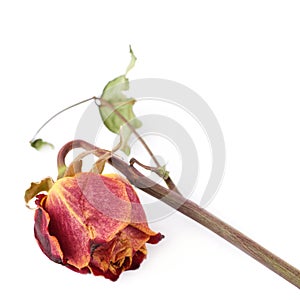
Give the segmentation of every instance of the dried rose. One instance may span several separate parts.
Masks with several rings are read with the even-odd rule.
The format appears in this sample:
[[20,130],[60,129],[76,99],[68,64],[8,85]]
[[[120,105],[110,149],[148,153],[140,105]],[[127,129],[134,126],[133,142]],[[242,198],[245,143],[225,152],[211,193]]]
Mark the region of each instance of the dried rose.
[[[113,281],[117,280],[122,271],[137,269],[146,256],[147,252],[145,243],[156,244],[163,238],[162,234],[153,232],[148,226],[142,206],[132,186],[124,179],[117,175],[101,175],[90,173],[79,173],[72,177],[65,177],[60,179],[55,183],[48,178],[38,184],[32,184],[31,188],[27,190],[25,198],[29,199],[33,195],[38,194],[36,202],[38,208],[35,213],[35,220],[34,233],[40,247],[47,257],[53,261],[61,264],[79,273],[92,273],[96,275],[101,275]],[[41,190],[48,190],[48,195],[41,194]]]

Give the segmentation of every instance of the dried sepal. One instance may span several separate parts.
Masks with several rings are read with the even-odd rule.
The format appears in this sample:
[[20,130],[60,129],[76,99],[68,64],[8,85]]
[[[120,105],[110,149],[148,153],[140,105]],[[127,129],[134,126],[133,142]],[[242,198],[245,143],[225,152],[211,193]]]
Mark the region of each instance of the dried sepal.
[[29,201],[42,191],[47,192],[49,191],[54,184],[53,178],[47,177],[39,182],[32,182],[31,185],[25,192],[24,198],[27,205],[28,205]]
[[106,160],[100,159],[96,161],[96,164],[95,162],[91,171],[94,173],[98,174],[102,174],[103,171],[105,166]]
[[76,175],[76,174],[81,172],[82,170],[82,160],[74,160],[65,171],[63,177],[72,177]]

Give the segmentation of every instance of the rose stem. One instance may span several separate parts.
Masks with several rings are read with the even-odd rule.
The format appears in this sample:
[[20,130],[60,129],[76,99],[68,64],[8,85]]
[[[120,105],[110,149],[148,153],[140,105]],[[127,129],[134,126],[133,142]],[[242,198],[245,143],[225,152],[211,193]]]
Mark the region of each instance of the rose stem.
[[[154,197],[162,201],[192,219],[201,224],[244,252],[300,289],[300,271],[272,253],[236,229],[221,220],[196,204],[173,191],[165,188],[157,184],[142,174],[136,169],[115,156],[108,160],[111,165],[122,173],[133,185]],[[65,166],[65,157],[72,148],[82,148],[86,150],[99,150],[99,154],[103,154],[103,150],[93,145],[81,140],[75,140],[66,144],[60,151],[58,155],[58,168]]]
[[[140,135],[137,131],[134,126],[131,125],[130,121],[127,120],[111,103],[107,101],[102,98],[94,97],[95,100],[99,100],[101,104],[102,105],[107,107],[111,109],[128,127],[141,143],[148,153],[153,160],[157,167],[161,167],[160,163],[158,161],[153,153],[145,141]],[[168,178],[164,178],[164,180],[168,187],[179,194],[181,194],[172,180],[170,176],[166,177]]]

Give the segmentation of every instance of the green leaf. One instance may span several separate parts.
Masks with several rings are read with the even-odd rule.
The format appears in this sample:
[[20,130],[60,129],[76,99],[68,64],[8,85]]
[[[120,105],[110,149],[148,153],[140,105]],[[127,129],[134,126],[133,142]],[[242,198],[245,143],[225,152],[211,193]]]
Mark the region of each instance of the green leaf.
[[131,45],[130,47],[131,60],[126,70],[126,71],[125,75],[127,75],[127,74],[134,66],[137,59],[133,52],[132,47],[131,49]]
[[43,139],[35,139],[37,140],[30,141],[31,146],[37,150],[40,150],[46,147],[50,147],[51,149],[55,149],[54,148],[53,144],[47,142],[42,140]]
[[[129,82],[126,76],[129,71],[134,67],[136,59],[131,47],[130,48],[131,60],[126,70],[125,74],[118,77],[110,81],[104,88],[101,97],[105,101],[102,101],[99,107],[99,111],[102,119],[106,127],[111,131],[117,134],[121,135],[120,132],[121,127],[123,127],[122,134],[122,145],[121,150],[128,156],[130,152],[130,148],[128,144],[129,139],[132,133],[131,126],[136,129],[142,126],[142,123],[136,117],[133,111],[133,105],[137,102],[133,98],[125,96],[124,91],[129,90]],[[127,125],[128,122],[130,125]]]

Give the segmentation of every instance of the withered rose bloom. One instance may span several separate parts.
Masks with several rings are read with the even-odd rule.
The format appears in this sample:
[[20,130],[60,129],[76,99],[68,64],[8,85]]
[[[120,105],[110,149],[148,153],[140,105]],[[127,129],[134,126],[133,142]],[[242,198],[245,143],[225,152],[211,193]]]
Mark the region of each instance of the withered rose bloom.
[[142,206],[132,186],[124,179],[117,175],[100,175],[92,173],[79,173],[74,176],[61,178],[51,186],[47,195],[39,193],[36,197],[37,208],[35,215],[34,233],[40,247],[48,258],[73,270],[80,273],[92,273],[96,275],[101,275],[115,282],[123,271],[137,269],[145,258],[147,253],[145,243],[156,244],[164,237],[159,233],[153,232],[148,226]]

